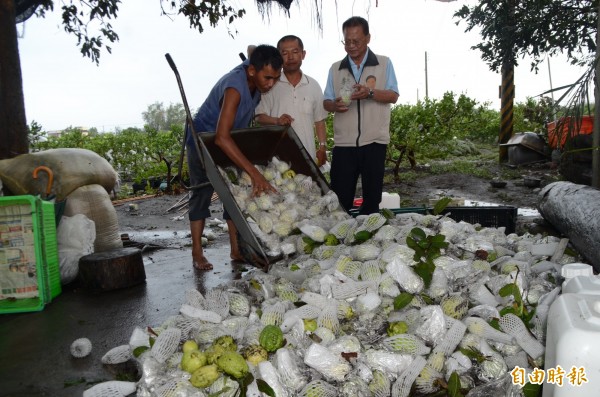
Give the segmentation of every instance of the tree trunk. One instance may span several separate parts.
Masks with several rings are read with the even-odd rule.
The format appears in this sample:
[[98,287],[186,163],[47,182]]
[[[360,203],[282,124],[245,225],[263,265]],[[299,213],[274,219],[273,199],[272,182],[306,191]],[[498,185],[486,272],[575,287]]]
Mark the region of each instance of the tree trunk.
[[15,5],[14,0],[0,0],[0,54],[3,54],[0,58],[0,143],[0,159],[12,158],[20,154],[28,153],[28,144],[27,131],[20,60],[18,48],[17,32],[15,20]]
[[553,227],[566,236],[582,256],[593,266],[596,273],[600,270],[600,250],[598,250],[598,241],[600,241],[600,190],[588,186],[576,184],[570,182],[558,181],[545,186],[540,192],[540,199],[538,206],[540,213]]

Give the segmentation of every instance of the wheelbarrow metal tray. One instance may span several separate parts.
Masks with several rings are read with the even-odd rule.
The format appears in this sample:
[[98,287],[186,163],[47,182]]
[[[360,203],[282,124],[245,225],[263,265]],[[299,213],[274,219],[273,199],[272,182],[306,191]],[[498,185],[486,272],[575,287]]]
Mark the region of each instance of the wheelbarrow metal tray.
[[[231,136],[241,150],[251,163],[258,165],[267,165],[275,155],[282,161],[288,162],[296,173],[310,176],[321,189],[322,195],[331,190],[323,175],[302,144],[292,127],[268,126],[262,127],[233,130]],[[209,179],[231,217],[238,230],[240,238],[240,248],[246,260],[255,266],[261,267],[267,272],[270,265],[281,259],[281,256],[268,256],[252,231],[244,215],[235,200],[226,182],[218,169],[235,165],[215,143],[215,132],[202,132],[198,135],[203,145],[203,150],[206,172]]]

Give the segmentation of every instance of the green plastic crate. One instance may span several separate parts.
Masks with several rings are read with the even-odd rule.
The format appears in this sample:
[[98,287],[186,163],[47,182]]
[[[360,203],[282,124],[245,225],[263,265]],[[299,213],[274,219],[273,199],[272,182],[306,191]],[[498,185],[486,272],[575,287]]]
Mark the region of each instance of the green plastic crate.
[[[0,294],[12,297],[8,299],[0,299],[0,314],[39,311],[61,293],[60,271],[59,265],[54,208],[54,204],[31,195],[0,197]],[[37,296],[20,298],[12,296],[19,292],[8,283],[8,277],[35,278],[37,289]],[[10,258],[17,250],[21,253],[21,258],[28,253],[35,258],[24,257],[28,264],[21,259],[17,262]],[[14,276],[7,272],[27,272],[27,276]],[[30,263],[35,259],[35,266]],[[35,268],[35,275],[31,272]],[[34,289],[30,285],[27,289]]]

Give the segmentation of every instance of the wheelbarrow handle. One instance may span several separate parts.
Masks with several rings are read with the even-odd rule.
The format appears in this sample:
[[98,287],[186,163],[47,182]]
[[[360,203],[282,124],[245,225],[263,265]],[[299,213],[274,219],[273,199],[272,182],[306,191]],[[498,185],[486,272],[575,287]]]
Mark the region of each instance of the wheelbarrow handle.
[[[169,53],[165,53],[165,57],[173,71],[175,75],[178,85],[183,102],[184,107],[186,114],[187,125],[189,128],[189,131],[192,135],[199,157],[203,169],[205,168],[205,164],[203,151],[204,145],[201,139],[198,137],[194,128],[193,121],[181,79],[179,73],[173,60]],[[184,150],[185,146],[187,140],[188,128],[185,128],[184,137],[182,144],[182,151]]]
[[46,196],[50,196],[51,190],[53,183],[53,173],[51,169],[49,167],[45,166],[39,166],[33,170],[33,178],[36,179],[38,178],[38,172],[40,171],[44,171],[46,172],[48,176],[48,180],[46,190]]

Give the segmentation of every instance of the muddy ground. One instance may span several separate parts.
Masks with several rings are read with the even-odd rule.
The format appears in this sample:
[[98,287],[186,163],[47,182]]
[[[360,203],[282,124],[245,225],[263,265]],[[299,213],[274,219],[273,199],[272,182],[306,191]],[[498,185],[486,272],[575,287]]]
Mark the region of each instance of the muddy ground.
[[[547,184],[559,179],[557,170],[546,162],[521,167],[516,170],[522,177],[541,179],[540,187],[534,188],[525,186],[522,178],[508,180],[504,188],[493,188],[489,180],[468,175],[454,174],[432,175],[426,166],[419,166],[414,170],[420,177],[410,181],[395,183],[387,183],[384,190],[400,194],[402,207],[421,207],[430,205],[430,200],[436,200],[445,196],[483,206],[494,204],[520,208],[516,227],[517,233],[532,232],[555,233],[550,225],[536,212],[540,188]],[[115,202],[121,232],[131,234],[133,239],[160,246],[173,247],[190,246],[189,227],[186,210],[187,192],[176,195],[159,194],[128,199]],[[212,217],[222,220],[222,206],[218,198],[211,207]],[[226,233],[219,227],[213,226],[206,229],[212,231],[210,238],[227,239]],[[497,168],[502,166],[490,165]]]

